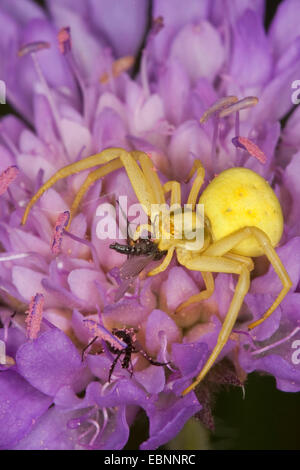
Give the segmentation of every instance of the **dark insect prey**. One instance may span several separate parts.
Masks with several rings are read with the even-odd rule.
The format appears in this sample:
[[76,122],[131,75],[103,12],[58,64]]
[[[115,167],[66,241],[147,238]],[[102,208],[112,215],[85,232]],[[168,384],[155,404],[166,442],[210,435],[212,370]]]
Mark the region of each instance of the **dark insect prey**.
[[156,361],[143,350],[140,346],[136,339],[136,330],[132,328],[119,329],[113,328],[112,332],[115,336],[121,339],[128,346],[125,348],[120,350],[111,345],[107,341],[106,343],[111,353],[116,354],[116,356],[110,368],[108,381],[110,382],[114,369],[119,359],[122,355],[124,356],[121,363],[123,369],[128,369],[132,378],[133,372],[133,366],[131,360],[131,356],[135,353],[139,353],[149,361],[151,365],[159,366],[163,366],[169,364]]
[[140,238],[134,241],[129,235],[129,222],[127,218],[127,244],[112,243],[109,247],[122,254],[127,255],[127,259],[120,269],[119,273],[121,282],[118,289],[115,294],[115,302],[121,299],[128,289],[133,285],[136,278],[150,262],[160,260],[167,254],[166,250],[160,250],[155,242],[149,238]]
[[[108,382],[111,382],[111,377],[118,361],[123,354],[123,358],[121,364],[122,368],[129,370],[131,378],[133,374],[133,367],[131,359],[132,354],[140,353],[144,357],[153,365],[158,366],[163,366],[169,364],[169,362],[164,362],[166,363],[156,361],[145,351],[144,351],[139,343],[136,338],[137,331],[133,328],[128,328],[120,329],[114,328],[111,333],[117,338],[122,341],[117,340],[113,343],[109,341],[105,340],[105,343],[109,351],[116,356],[113,361],[110,368],[109,373]],[[99,338],[96,335],[83,350],[82,353],[82,361],[84,358],[84,354],[87,349]],[[127,345],[123,347],[122,345]]]

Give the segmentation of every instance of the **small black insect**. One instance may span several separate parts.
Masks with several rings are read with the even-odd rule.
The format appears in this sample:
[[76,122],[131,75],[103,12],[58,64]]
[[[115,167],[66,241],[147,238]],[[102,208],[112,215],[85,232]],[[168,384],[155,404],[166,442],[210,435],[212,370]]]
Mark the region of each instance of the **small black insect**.
[[127,221],[127,244],[112,243],[109,247],[122,254],[127,254],[127,259],[120,269],[119,275],[122,282],[115,294],[115,302],[121,299],[126,292],[134,283],[134,281],[137,277],[150,262],[160,260],[167,254],[167,250],[159,250],[158,245],[150,238],[140,238],[134,241],[129,234],[129,226],[130,224],[128,219],[120,206],[122,212]]
[[[156,361],[144,351],[139,343],[136,338],[137,329],[131,328],[127,328],[121,329],[113,328],[111,334],[111,340],[105,340],[105,344],[110,352],[116,355],[110,367],[108,381],[110,382],[112,374],[119,359],[123,356],[122,363],[121,361],[122,368],[129,370],[131,378],[133,374],[133,367],[131,359],[132,354],[140,353],[144,357],[153,365],[159,366],[163,366],[169,364],[169,362],[164,363]],[[82,353],[82,362],[84,359],[84,354],[87,349],[99,338],[96,335],[83,350]]]
[[110,382],[114,369],[119,359],[122,355],[124,356],[121,363],[123,369],[128,369],[132,378],[133,372],[133,367],[131,359],[132,354],[139,353],[143,355],[152,365],[159,366],[163,366],[169,364],[156,361],[143,350],[140,345],[136,339],[136,330],[132,328],[117,329],[115,327],[112,331],[112,333],[127,345],[124,349],[118,349],[110,344],[109,342],[106,342],[109,350],[114,354],[117,354],[110,368],[108,381]]
[[150,262],[162,259],[168,252],[160,250],[155,242],[150,239],[144,239],[140,238],[135,241],[130,239],[128,243],[124,245],[117,243],[111,244],[110,248],[115,250],[120,253],[127,254],[128,258],[121,267],[119,273],[121,281],[122,281],[115,295],[115,302],[121,299],[126,292],[133,284],[138,275],[143,271]]

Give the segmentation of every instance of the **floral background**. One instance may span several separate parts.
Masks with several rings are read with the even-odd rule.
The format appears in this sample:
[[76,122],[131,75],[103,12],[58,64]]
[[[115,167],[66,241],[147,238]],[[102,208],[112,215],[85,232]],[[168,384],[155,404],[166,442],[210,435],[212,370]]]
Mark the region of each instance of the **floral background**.
[[[300,78],[299,53],[300,30],[297,19],[299,0],[286,0],[282,2],[201,0],[125,0],[117,4],[113,1],[50,0],[43,2],[2,0],[0,7],[0,49],[1,53],[0,78],[6,81],[8,105],[0,105],[3,118],[0,125],[1,219],[0,225],[1,339],[5,343],[8,363],[0,366],[0,449],[87,448],[107,449],[134,448],[154,449],[159,447],[183,449],[222,448],[298,448],[300,370],[289,363],[291,339],[263,355],[252,353],[286,337],[300,325],[299,312],[300,247],[298,190],[299,170],[299,109],[291,102],[291,83]],[[218,172],[241,163],[263,175],[273,186],[282,204],[286,224],[283,238],[278,251],[293,281],[292,292],[267,322],[256,329],[254,339],[242,334],[228,343],[217,366],[196,395],[192,393],[181,400],[180,393],[203,364],[203,358],[214,343],[229,302],[233,281],[229,275],[216,276],[216,290],[212,298],[179,319],[173,316],[177,305],[202,287],[201,276],[174,265],[154,280],[141,280],[134,292],[115,305],[113,301],[115,286],[110,270],[121,265],[124,258],[95,237],[95,212],[100,198],[112,201],[125,193],[133,202],[135,198],[124,173],[120,171],[93,185],[69,230],[77,239],[64,236],[57,257],[51,251],[51,241],[57,216],[67,209],[86,175],[77,175],[49,190],[33,210],[25,227],[20,227],[24,206],[40,185],[60,167],[110,146],[144,150],[150,152],[163,182],[172,177],[182,182],[195,158],[201,158],[207,170],[207,182]],[[96,322],[100,310],[108,328],[124,325],[140,328],[140,340],[149,353],[161,361],[172,360],[169,370],[137,360],[133,378],[118,364],[112,386],[106,383],[112,356],[90,354],[81,362],[81,350],[92,336],[83,323],[84,316]],[[231,94],[241,97],[258,95],[260,105],[240,113],[240,134],[252,139],[266,154],[265,166],[244,152],[236,151],[231,141],[236,128],[234,118],[222,119],[217,140],[211,119],[201,127],[198,119],[216,99]],[[276,277],[263,261],[256,264],[256,277],[246,298],[238,327],[244,333],[250,314],[257,319],[279,289]],[[36,293],[44,295],[43,321],[35,339],[26,338],[25,312]],[[56,34],[64,27],[70,27],[71,38],[64,41]],[[41,50],[25,50],[18,56],[21,47],[40,42]],[[19,174],[8,179],[8,169],[17,167]],[[243,398],[244,370],[248,374]],[[190,187],[182,184],[183,195]]]

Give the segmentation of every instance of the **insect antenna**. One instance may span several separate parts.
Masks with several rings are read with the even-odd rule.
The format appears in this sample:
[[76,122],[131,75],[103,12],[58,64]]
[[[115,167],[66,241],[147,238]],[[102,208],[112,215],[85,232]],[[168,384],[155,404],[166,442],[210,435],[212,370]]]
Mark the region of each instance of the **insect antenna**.
[[[126,213],[125,212],[122,207],[118,200],[116,200],[116,204],[117,203],[120,210],[123,216],[126,221],[126,228],[127,244],[129,245],[131,241],[131,236],[130,238],[129,231],[130,223]],[[120,221],[119,219],[119,223],[120,225]]]

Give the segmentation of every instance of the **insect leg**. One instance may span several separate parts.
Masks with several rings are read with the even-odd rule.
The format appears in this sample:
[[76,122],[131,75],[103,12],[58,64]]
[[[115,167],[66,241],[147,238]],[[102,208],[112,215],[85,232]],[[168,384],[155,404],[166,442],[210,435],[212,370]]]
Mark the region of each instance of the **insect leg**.
[[88,344],[88,345],[83,348],[82,352],[82,356],[81,358],[83,363],[84,358],[84,354],[87,349],[98,339],[98,336],[95,336]]
[[113,373],[115,367],[120,357],[123,353],[124,351],[122,350],[118,352],[116,356],[111,365],[109,372],[108,382],[112,381],[111,380],[111,377]]
[[149,361],[152,365],[159,366],[163,366],[168,364],[171,362],[164,362],[166,363],[159,362],[155,360],[145,351],[141,349],[138,352],[143,355],[143,357]]

